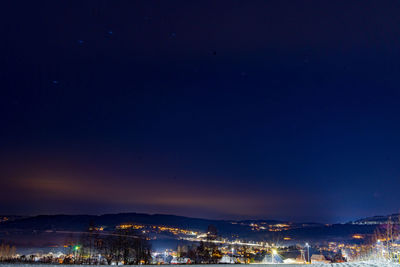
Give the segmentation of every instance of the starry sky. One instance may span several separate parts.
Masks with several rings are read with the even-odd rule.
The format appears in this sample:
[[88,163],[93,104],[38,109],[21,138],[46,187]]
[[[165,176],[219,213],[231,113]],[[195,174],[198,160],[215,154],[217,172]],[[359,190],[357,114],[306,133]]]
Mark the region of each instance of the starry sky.
[[161,213],[220,219],[287,219],[296,221],[342,222],[361,217],[399,212],[400,162],[400,1],[290,1],[205,0],[199,1],[9,1],[1,3],[0,14],[0,214],[95,214],[125,212]]

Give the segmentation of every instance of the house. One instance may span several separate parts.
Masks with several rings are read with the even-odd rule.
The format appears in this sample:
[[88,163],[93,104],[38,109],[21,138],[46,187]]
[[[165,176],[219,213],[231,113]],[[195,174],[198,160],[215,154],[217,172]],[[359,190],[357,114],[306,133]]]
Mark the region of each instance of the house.
[[312,264],[319,263],[330,263],[330,261],[326,259],[324,255],[313,254],[311,258],[311,262]]

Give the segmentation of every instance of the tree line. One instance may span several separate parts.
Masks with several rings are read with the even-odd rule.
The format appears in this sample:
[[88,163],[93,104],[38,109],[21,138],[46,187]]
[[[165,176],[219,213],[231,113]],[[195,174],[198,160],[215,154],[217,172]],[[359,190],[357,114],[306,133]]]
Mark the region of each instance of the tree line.
[[1,244],[0,247],[0,261],[8,261],[15,257],[16,253],[16,248],[15,246],[11,246],[7,244]]
[[87,232],[82,235],[78,244],[71,246],[70,254],[72,257],[68,259],[67,258],[65,263],[86,264],[107,264],[111,265],[113,263],[120,264],[147,264],[151,263],[151,246],[147,239],[137,230],[131,228],[127,229],[117,229],[112,232],[105,232],[96,230],[94,226],[90,226]]

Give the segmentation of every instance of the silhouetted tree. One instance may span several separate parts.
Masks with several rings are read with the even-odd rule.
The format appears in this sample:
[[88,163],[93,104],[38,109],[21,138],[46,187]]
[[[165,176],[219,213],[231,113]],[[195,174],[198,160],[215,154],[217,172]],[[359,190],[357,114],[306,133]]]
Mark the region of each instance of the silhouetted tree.
[[139,263],[149,264],[151,261],[151,247],[149,243],[143,235],[133,229],[118,229],[114,232],[109,234],[104,238],[99,239],[97,243],[97,249],[101,255],[105,258],[108,264],[110,264],[114,261],[118,262],[116,263],[122,262],[125,264],[141,264]]
[[197,254],[196,261],[194,262],[199,263],[210,263],[211,259],[211,256],[208,248],[205,244],[204,242],[200,242],[200,244],[197,248],[196,253]]
[[207,240],[216,240],[218,236],[218,232],[216,227],[213,225],[209,225],[207,231]]
[[15,246],[11,246],[7,244],[1,244],[0,247],[0,261],[4,261],[12,259],[14,257],[15,257],[16,252],[16,248]]

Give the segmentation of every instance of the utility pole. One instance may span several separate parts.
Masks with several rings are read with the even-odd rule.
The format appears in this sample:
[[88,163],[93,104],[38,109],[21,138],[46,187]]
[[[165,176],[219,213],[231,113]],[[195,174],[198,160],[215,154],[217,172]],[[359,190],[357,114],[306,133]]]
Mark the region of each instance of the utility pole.
[[301,261],[302,259],[305,263],[306,262],[305,253],[303,249],[300,250],[301,254]]
[[309,251],[310,246],[307,242],[305,246],[307,247],[307,253],[308,261],[306,262],[310,263],[310,249]]
[[391,248],[392,230],[392,226],[391,217],[388,218],[387,227],[386,240],[386,244],[387,258],[390,259],[391,259]]

